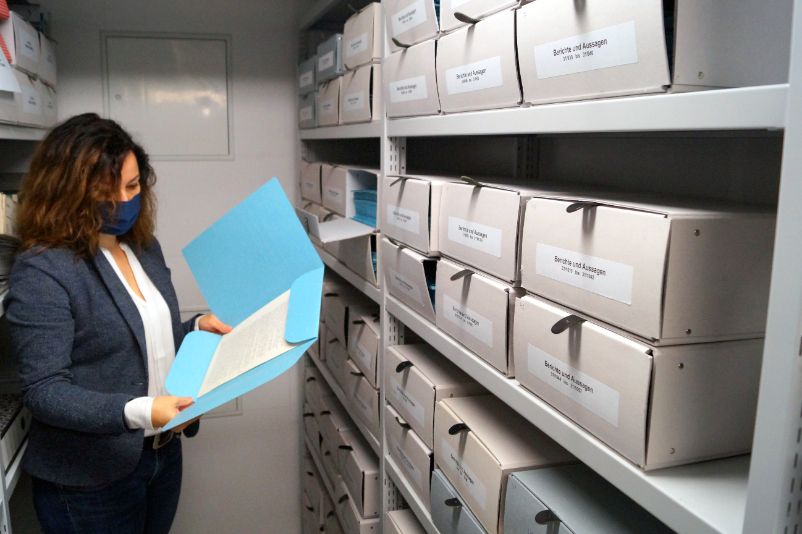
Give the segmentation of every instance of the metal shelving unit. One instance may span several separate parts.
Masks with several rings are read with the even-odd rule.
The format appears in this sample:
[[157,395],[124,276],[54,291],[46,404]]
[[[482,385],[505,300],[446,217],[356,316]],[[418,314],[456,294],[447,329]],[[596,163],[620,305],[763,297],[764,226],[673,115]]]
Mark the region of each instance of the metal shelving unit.
[[[331,140],[380,137],[382,173],[407,173],[407,138],[420,137],[580,134],[585,135],[617,133],[633,135],[667,132],[669,136],[703,137],[707,135],[748,136],[756,132],[783,132],[784,138],[771,294],[753,454],[648,472],[644,472],[512,379],[507,378],[402,303],[359,278],[331,255],[321,253],[325,263],[383,307],[382,349],[402,340],[404,328],[413,331],[472,377],[654,515],[679,532],[706,533],[802,532],[802,440],[802,379],[802,277],[799,272],[802,231],[802,121],[802,0],[794,0],[793,36],[790,78],[787,84],[675,94],[661,94],[593,100],[477,112],[389,120],[369,125],[301,130],[301,140]],[[384,482],[398,489],[429,534],[437,532],[425,507],[391,459],[380,454]],[[314,9],[333,9],[338,0],[320,0]],[[316,10],[312,10],[302,28],[313,27]],[[384,510],[393,509],[386,501]]]
[[42,128],[0,123],[0,140],[38,141],[41,141],[44,137],[48,130]]
[[4,478],[5,492],[4,494],[7,500],[11,498],[18,483],[22,473],[21,463],[28,445],[28,441],[26,439],[6,472]]

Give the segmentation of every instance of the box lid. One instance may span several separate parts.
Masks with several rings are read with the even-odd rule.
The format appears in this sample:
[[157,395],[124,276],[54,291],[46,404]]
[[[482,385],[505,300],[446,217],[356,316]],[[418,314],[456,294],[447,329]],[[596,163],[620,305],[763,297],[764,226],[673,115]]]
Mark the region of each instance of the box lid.
[[388,350],[395,353],[401,358],[410,362],[433,388],[470,384],[475,384],[474,380],[455,365],[451,364],[438,352],[430,346],[425,344],[412,344],[408,345],[398,345],[389,347]]

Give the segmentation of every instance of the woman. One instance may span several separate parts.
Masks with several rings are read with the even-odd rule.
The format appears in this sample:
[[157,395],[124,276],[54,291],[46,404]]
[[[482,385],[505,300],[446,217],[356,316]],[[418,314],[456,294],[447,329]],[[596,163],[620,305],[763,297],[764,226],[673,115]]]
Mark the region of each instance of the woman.
[[18,358],[25,404],[34,416],[23,466],[33,477],[34,505],[44,532],[168,533],[177,507],[181,481],[181,447],[178,433],[158,431],[193,399],[168,396],[163,383],[184,335],[194,328],[222,334],[231,330],[211,314],[181,323],[177,299],[158,241],[154,238],[155,177],[147,155],[118,124],[89,113],[71,118],[53,129],[36,151],[21,190],[16,227],[22,244],[11,274],[6,306],[12,347]]

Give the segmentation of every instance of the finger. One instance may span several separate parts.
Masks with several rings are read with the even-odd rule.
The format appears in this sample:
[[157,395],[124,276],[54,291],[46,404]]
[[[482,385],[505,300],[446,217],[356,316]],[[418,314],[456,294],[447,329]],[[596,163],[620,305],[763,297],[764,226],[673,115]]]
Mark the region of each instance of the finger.
[[184,409],[194,404],[194,399],[191,397],[176,397],[175,401],[175,405],[179,410],[179,411]]
[[229,333],[233,328],[220,320],[216,316],[212,315],[210,323],[211,322],[212,327],[216,330],[217,333],[224,334]]

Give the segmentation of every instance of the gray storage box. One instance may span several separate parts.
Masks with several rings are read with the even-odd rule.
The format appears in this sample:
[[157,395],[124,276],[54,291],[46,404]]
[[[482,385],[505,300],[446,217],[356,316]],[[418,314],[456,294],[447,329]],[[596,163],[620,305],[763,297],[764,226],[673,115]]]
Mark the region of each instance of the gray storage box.
[[315,55],[310,58],[300,63],[298,69],[298,80],[299,82],[298,91],[300,95],[304,95],[314,91],[316,87],[316,76],[317,56]]
[[430,505],[432,520],[438,530],[442,534],[487,534],[479,522],[439,469],[435,469],[432,475]]
[[313,128],[317,127],[317,115],[316,111],[317,101],[315,91],[299,97],[299,128]]
[[504,517],[504,531],[510,533],[525,532],[532,534],[633,534],[648,533],[652,534],[671,533],[670,529],[585,465],[573,465],[539,469],[511,474],[508,484]]
[[316,83],[319,84],[337,77],[343,74],[345,70],[342,59],[342,34],[336,34],[317,46],[317,54]]

